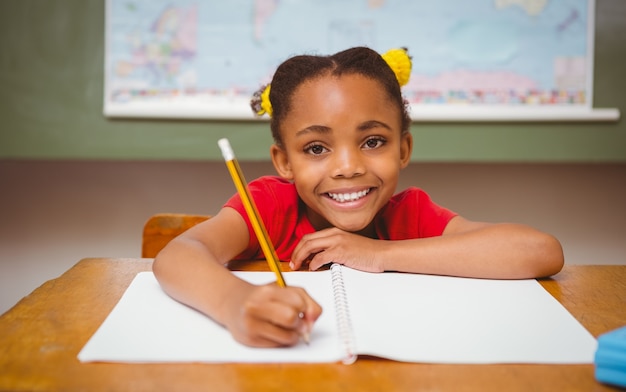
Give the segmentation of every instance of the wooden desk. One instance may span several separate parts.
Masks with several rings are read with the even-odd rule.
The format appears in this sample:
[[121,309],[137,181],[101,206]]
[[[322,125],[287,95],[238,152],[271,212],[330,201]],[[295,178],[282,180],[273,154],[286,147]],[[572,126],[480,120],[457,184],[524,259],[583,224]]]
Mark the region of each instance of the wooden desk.
[[[144,364],[79,363],[77,354],[107,316],[137,273],[151,269],[151,259],[84,259],[57,279],[48,281],[0,317],[0,390],[134,390],[179,390],[183,391],[198,390],[242,391],[250,390],[311,391],[331,391],[472,390],[595,391],[612,389],[595,381],[593,365],[441,365],[402,363],[372,358],[360,358],[354,365],[332,364]],[[564,270],[552,279],[541,280],[541,284],[575,316],[595,336],[626,325],[626,266],[566,266]],[[244,269],[267,270],[264,262],[249,262]],[[239,270],[244,264],[230,266]]]

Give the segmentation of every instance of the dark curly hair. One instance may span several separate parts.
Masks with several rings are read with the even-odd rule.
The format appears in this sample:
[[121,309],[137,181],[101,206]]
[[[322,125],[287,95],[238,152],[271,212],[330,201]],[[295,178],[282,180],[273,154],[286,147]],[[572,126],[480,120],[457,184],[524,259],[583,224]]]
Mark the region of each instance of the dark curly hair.
[[291,58],[282,63],[277,69],[273,77],[269,96],[272,107],[272,113],[270,125],[273,138],[277,145],[282,146],[282,139],[280,129],[280,125],[289,112],[293,104],[292,99],[294,92],[303,82],[325,75],[339,76],[353,74],[358,74],[379,82],[387,93],[391,101],[396,104],[401,114],[401,127],[402,133],[409,132],[410,118],[408,112],[408,105],[401,92],[400,86],[393,71],[381,56],[375,51],[366,47],[354,47],[329,56],[300,55]]

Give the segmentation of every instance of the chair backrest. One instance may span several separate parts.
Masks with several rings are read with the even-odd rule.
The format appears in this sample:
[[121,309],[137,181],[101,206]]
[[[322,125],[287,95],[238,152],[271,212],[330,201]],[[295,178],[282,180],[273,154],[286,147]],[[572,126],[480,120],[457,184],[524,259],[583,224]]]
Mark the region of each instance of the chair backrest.
[[204,215],[195,215],[175,213],[160,213],[152,216],[148,219],[143,228],[142,245],[142,258],[154,258],[159,252],[163,248],[174,238],[193,226],[210,218],[210,216]]

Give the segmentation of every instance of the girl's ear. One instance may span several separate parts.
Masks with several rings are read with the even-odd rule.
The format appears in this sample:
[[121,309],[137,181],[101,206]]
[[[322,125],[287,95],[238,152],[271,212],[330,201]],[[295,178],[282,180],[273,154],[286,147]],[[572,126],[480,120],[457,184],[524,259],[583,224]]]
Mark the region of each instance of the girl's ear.
[[409,164],[412,153],[413,144],[413,140],[411,132],[405,132],[401,137],[400,155],[401,167],[403,169]]
[[285,179],[290,181],[293,180],[293,173],[291,169],[286,151],[283,148],[273,144],[270,149],[271,158],[275,169],[280,176]]

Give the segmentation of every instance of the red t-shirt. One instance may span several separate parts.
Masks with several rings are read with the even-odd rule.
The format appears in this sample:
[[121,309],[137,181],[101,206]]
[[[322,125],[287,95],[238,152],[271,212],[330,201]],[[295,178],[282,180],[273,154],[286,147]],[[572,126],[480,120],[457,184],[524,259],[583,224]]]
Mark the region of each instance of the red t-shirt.
[[[271,240],[275,247],[278,258],[282,261],[290,260],[294,249],[304,235],[316,232],[306,215],[305,206],[298,196],[295,186],[291,182],[275,176],[264,176],[250,182],[248,186]],[[440,236],[448,223],[457,214],[434,203],[426,193],[420,189],[411,187],[393,196],[377,215],[374,224],[378,238],[382,240],[400,240]],[[247,223],[250,236],[249,247],[236,258],[241,259],[260,259],[265,258],[239,195],[235,194],[224,206],[237,210]]]

